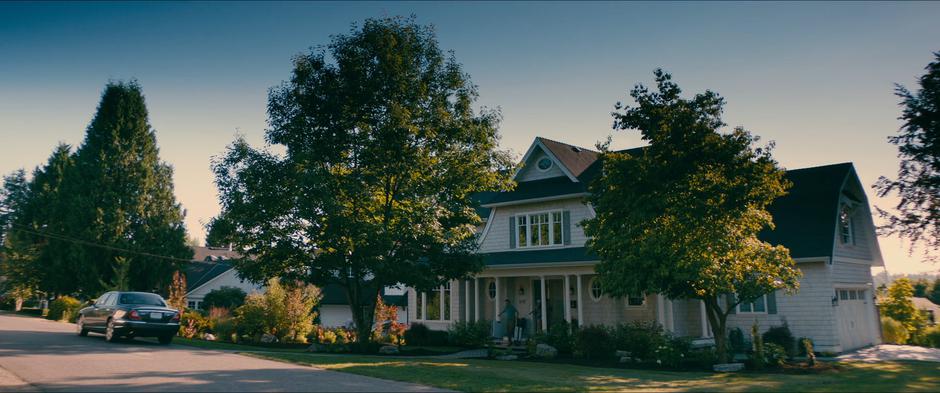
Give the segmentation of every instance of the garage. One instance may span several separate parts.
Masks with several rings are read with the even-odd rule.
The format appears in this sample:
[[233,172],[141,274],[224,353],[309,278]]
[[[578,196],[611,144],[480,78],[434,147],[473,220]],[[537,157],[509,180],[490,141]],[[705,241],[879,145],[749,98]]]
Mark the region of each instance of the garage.
[[838,319],[840,343],[843,351],[848,351],[876,343],[874,337],[876,333],[872,321],[873,315],[871,311],[871,304],[872,300],[867,289],[863,288],[837,288],[836,292],[838,299]]

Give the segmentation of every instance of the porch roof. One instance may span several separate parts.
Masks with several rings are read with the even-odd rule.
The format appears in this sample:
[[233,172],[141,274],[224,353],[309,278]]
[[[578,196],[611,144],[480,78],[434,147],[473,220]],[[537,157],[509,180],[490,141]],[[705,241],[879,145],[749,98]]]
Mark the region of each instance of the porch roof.
[[567,248],[556,248],[526,251],[512,251],[489,253],[483,254],[485,264],[489,266],[531,264],[574,262],[590,262],[599,260],[597,255],[590,251],[585,247],[569,247]]

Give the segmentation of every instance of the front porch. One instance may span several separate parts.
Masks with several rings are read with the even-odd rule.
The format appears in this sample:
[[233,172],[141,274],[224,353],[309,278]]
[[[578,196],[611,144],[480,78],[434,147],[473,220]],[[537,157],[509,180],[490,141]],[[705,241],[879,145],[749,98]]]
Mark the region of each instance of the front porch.
[[671,300],[657,294],[638,295],[627,298],[613,298],[601,293],[596,282],[592,264],[535,268],[489,268],[471,280],[454,280],[435,290],[421,293],[409,290],[409,320],[425,324],[433,329],[445,330],[458,321],[491,321],[493,337],[499,338],[513,334],[507,330],[510,324],[504,312],[507,299],[517,310],[517,325],[521,328],[523,337],[527,337],[559,323],[566,322],[571,326],[612,325],[637,321],[654,321],[675,335],[702,338],[712,337],[705,317],[704,304],[693,300]]

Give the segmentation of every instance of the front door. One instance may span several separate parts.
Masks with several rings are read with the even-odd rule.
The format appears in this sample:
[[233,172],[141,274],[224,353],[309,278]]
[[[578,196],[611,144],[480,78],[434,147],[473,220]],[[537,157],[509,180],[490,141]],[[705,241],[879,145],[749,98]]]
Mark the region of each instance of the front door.
[[557,324],[565,321],[564,304],[564,284],[562,279],[550,279],[546,280],[547,292],[547,319],[549,328]]

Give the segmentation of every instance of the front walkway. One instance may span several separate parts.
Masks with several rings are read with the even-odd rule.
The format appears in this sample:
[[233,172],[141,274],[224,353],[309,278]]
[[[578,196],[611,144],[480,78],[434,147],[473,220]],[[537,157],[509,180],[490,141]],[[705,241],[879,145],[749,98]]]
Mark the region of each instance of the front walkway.
[[866,348],[839,356],[835,359],[841,361],[874,362],[902,360],[910,360],[934,362],[940,362],[940,349],[906,345],[895,345],[884,344]]

